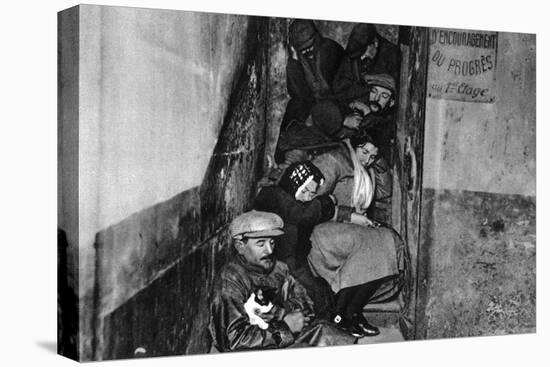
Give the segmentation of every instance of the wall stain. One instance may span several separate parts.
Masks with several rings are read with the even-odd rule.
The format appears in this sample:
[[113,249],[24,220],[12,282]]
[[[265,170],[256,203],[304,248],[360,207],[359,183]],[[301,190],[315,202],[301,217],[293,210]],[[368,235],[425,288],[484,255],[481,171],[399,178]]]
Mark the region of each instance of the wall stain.
[[424,189],[423,196],[422,230],[425,235],[422,245],[423,251],[429,251],[431,262],[420,264],[427,269],[428,302],[424,311],[426,315],[425,323],[421,326],[424,337],[429,339],[468,336],[497,335],[535,332],[536,318],[536,241],[536,210],[534,197],[451,190]]

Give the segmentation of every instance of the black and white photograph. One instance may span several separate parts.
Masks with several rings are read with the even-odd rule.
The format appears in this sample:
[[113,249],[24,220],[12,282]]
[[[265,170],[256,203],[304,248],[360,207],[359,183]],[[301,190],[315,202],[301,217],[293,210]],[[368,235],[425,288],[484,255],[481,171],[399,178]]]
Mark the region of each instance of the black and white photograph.
[[[542,154],[539,127],[545,123],[540,114],[541,35],[537,28],[488,26],[389,17],[391,2],[358,4],[364,14],[341,16],[303,10],[220,10],[202,4],[167,6],[148,4],[82,4],[65,2],[49,14],[52,29],[49,101],[53,118],[48,127],[54,161],[50,197],[47,244],[55,284],[49,287],[50,339],[35,342],[38,348],[66,361],[91,362],[122,360],[126,363],[151,363],[169,356],[176,363],[225,363],[233,354],[254,364],[283,357],[286,364],[298,355],[316,365],[333,351],[351,363],[380,364],[424,343],[478,342],[504,344],[511,354],[515,336],[539,340],[541,331],[540,243],[540,208]],[[446,344],[446,357],[466,358],[469,350]],[[379,354],[377,362],[369,363],[369,354]],[[409,357],[413,365],[426,357]]]

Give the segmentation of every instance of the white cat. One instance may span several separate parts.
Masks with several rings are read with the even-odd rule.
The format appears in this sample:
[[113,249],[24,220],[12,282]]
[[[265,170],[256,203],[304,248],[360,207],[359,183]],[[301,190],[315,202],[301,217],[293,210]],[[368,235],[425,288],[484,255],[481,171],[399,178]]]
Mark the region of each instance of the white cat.
[[269,325],[258,315],[262,314],[267,313],[273,308],[273,304],[270,302],[266,305],[261,305],[257,300],[263,300],[262,289],[258,290],[258,294],[252,293],[244,305],[245,310],[249,317],[249,321],[251,325],[255,325],[259,326],[263,330],[267,329]]

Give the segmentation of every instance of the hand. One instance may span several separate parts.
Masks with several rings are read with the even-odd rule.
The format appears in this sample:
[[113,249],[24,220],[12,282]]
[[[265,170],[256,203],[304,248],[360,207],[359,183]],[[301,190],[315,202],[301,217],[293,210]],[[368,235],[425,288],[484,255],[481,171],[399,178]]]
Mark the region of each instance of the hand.
[[275,314],[270,311],[270,312],[265,313],[257,312],[256,311],[256,315],[261,318],[261,319],[267,323],[271,322],[275,317]]
[[374,227],[374,223],[368,218],[365,215],[357,213],[352,213],[351,215],[350,222],[356,224],[363,225],[367,226]]
[[315,318],[315,314],[311,311],[302,311],[302,313],[304,316],[304,325],[307,326],[309,325],[311,321]]
[[270,322],[274,320],[282,320],[283,317],[285,313],[285,310],[279,306],[273,305],[273,306],[269,312],[258,314],[258,317],[262,318],[265,322]]
[[345,117],[343,124],[346,127],[357,130],[362,121],[362,119],[360,116],[354,115],[350,115]]
[[300,311],[295,311],[287,314],[283,319],[283,320],[288,326],[292,333],[297,333],[301,332],[305,325],[309,322],[309,318],[306,318],[302,312]]
[[298,54],[296,50],[293,46],[290,46],[290,50],[291,58],[295,60],[298,60]]
[[368,115],[371,111],[369,107],[364,103],[357,100],[350,103],[349,106],[352,109],[356,109],[360,111],[363,115],[364,116]]

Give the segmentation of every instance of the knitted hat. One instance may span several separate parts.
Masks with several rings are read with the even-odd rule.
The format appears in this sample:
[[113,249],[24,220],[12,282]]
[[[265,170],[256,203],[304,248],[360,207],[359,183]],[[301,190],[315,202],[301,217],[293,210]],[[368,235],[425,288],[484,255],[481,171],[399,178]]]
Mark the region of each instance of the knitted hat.
[[289,41],[292,46],[298,51],[311,46],[318,32],[313,21],[312,20],[296,19],[290,24],[289,29]]
[[304,161],[302,162],[297,162],[292,164],[286,169],[281,178],[279,185],[289,194],[296,198],[297,193],[310,183],[312,181],[317,182],[320,186],[324,181],[324,176],[318,168],[309,161]]
[[377,34],[376,28],[373,24],[363,23],[357,23],[353,28],[350,34],[347,45],[346,51],[350,57],[354,58],[358,57],[364,53],[366,46],[372,43],[374,39]]

